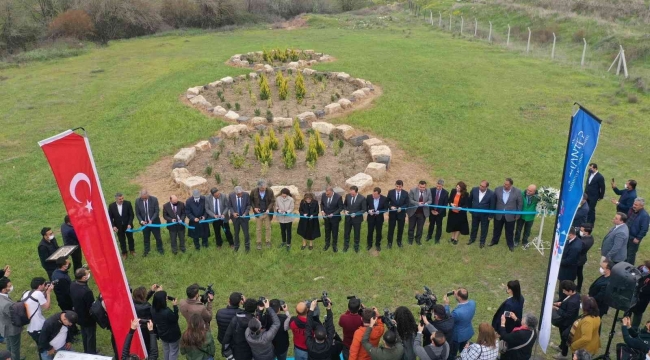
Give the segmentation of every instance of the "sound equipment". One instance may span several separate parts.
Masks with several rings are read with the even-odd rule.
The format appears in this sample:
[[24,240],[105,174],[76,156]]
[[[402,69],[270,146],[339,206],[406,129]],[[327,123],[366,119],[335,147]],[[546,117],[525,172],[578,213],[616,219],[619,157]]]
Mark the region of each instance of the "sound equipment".
[[638,296],[638,291],[637,284],[642,275],[639,270],[629,263],[621,262],[613,266],[606,291],[605,300],[608,306],[618,310],[627,311],[636,304]]

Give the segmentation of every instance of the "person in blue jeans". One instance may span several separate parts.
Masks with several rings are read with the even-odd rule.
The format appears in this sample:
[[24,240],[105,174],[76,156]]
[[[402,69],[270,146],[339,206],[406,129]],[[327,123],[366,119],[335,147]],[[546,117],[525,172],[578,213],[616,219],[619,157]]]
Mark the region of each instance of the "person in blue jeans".
[[41,355],[41,360],[53,360],[57,351],[62,350],[72,351],[73,332],[69,330],[77,323],[78,315],[73,311],[66,311],[57,313],[49,317],[45,322],[39,336],[38,349]]
[[450,344],[449,360],[455,359],[458,351],[463,349],[467,343],[474,335],[474,330],[472,326],[472,321],[476,311],[476,304],[474,300],[468,300],[468,291],[464,288],[459,288],[453,292],[458,304],[454,310],[450,311],[449,299],[446,294],[443,299],[446,313],[454,318],[454,326],[453,335]]

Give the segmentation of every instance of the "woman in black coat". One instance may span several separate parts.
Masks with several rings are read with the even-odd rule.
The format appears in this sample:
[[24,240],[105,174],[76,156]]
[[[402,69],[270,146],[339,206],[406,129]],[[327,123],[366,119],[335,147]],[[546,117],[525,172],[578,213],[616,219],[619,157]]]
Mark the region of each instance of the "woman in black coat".
[[319,213],[319,205],[314,199],[312,193],[306,193],[299,207],[299,213],[301,217],[299,221],[297,233],[303,238],[301,250],[305,249],[307,244],[307,240],[309,240],[309,250],[313,250],[313,240],[321,236],[320,230],[320,226],[318,217]]
[[[133,300],[136,313],[138,319],[145,320],[151,320],[151,305],[148,301],[154,294],[156,289],[162,290],[162,288],[158,288],[154,284],[148,293],[145,287],[139,287],[133,290],[132,295]],[[145,345],[148,353],[150,352],[149,331],[146,323],[140,325],[143,337],[145,340]]]
[[[462,210],[457,210],[453,209],[448,212],[448,219],[446,231],[447,233],[451,233],[451,243],[457,246],[460,233],[461,235],[469,235],[469,226],[467,218],[467,212]],[[469,196],[466,184],[461,181],[457,183],[456,188],[451,191],[449,198],[449,206],[456,208],[467,208],[469,204],[468,200]]]
[[499,333],[501,340],[507,344],[507,351],[500,356],[500,360],[526,360],[530,359],[532,355],[532,351],[536,341],[537,335],[535,330],[538,324],[537,318],[531,314],[524,315],[522,319],[517,319],[513,312],[512,316],[516,322],[520,323],[521,326],[515,327],[512,332],[508,333],[506,331],[506,317],[502,314],[500,321],[500,328]]
[[496,332],[500,334],[501,322],[501,317],[505,312],[514,313],[515,317],[506,316],[506,333],[512,332],[514,328],[520,325],[513,319],[521,319],[523,315],[524,298],[521,294],[521,288],[518,280],[512,280],[507,283],[507,293],[509,296],[499,307],[493,317],[492,325]]
[[167,293],[164,291],[157,291],[153,297],[151,312],[152,316],[152,321],[156,328],[158,336],[163,344],[163,350],[165,355],[165,359],[174,359],[178,358],[180,348],[179,344],[181,336],[181,331],[178,323],[179,317],[179,311],[176,298],[173,301],[173,311],[167,307]]

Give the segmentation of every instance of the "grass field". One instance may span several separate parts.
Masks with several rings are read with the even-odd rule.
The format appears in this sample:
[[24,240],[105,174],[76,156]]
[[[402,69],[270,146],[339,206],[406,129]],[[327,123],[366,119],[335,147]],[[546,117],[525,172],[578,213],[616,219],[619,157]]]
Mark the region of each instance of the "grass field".
[[[398,14],[393,22],[379,29],[355,30],[330,25],[339,23],[332,18],[313,18],[311,28],[289,31],[251,30],[186,36],[182,34],[112,42],[109,47],[92,50],[78,57],[29,64],[24,67],[0,70],[0,167],[0,264],[12,264],[15,294],[21,294],[33,276],[43,276],[36,252],[42,226],[58,228],[65,213],[54,180],[36,141],[79,125],[87,130],[107,200],[120,190],[133,200],[139,187],[131,181],[147,166],[187,145],[215,133],[225,123],[205,117],[177,100],[188,87],[230,75],[242,74],[246,71],[223,65],[232,54],[286,46],[322,51],[337,57],[337,62],[316,66],[320,70],[344,71],[382,86],[384,93],[373,108],[338,120],[395,141],[416,161],[430,168],[429,182],[442,177],[449,183],[462,180],[474,186],[486,178],[496,187],[508,176],[521,188],[531,184],[559,186],[569,121],[576,100],[604,119],[595,159],[606,178],[637,179],[641,197],[650,179],[650,156],[642,146],[650,133],[645,123],[650,108],[648,97],[639,93],[638,103],[629,103],[623,93],[631,90],[612,76],[524,57],[484,43],[460,41]],[[424,248],[383,251],[377,258],[364,253],[338,254],[293,250],[291,254],[278,250],[238,254],[212,249],[176,257],[158,255],[126,261],[126,272],[132,287],[161,283],[172,296],[183,297],[185,287],[194,282],[216,284],[218,308],[232,291],[242,291],[248,296],[279,297],[292,304],[327,290],[335,302],[335,316],[345,310],[345,296],[355,294],[378,308],[415,304],[414,294],[428,284],[439,296],[457,286],[465,286],[479,305],[474,325],[489,320],[506,295],[503,284],[514,278],[522,281],[527,310],[538,315],[548,259],[534,251],[509,253],[505,245],[480,251],[476,246],[466,247],[464,237],[459,246],[426,244]],[[604,200],[599,209],[595,239],[601,240],[615,208]],[[595,246],[586,269],[586,287],[598,276]],[[110,354],[109,334],[99,329],[100,352]],[[23,353],[35,360],[33,342],[25,335]],[[638,259],[650,256],[650,250],[642,246]],[[142,254],[141,235],[136,235],[137,251]],[[405,179],[409,189],[420,179]],[[547,225],[546,235],[549,240],[552,220]],[[153,194],[164,200],[167,194]],[[611,325],[611,314],[604,322]]]

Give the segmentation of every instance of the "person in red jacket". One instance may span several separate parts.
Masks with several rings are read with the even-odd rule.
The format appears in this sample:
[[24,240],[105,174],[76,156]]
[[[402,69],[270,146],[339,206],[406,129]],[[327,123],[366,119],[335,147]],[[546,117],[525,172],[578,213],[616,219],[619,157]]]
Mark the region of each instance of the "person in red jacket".
[[290,328],[292,332],[293,336],[294,346],[294,356],[295,360],[308,360],[308,356],[305,333],[305,328],[306,328],[308,308],[305,302],[301,302],[296,305],[297,316],[292,317],[290,320]]
[[363,326],[363,320],[359,310],[362,308],[361,299],[354,297],[348,301],[348,311],[340,316],[339,325],[343,331],[343,344],[344,346],[342,352],[345,360],[349,360],[350,347],[356,330]]
[[372,309],[364,309],[362,314],[363,326],[357,329],[354,334],[349,353],[349,360],[371,360],[371,356],[362,345],[362,339],[366,330],[366,328],[370,326],[370,320],[374,318],[377,319],[372,330],[369,341],[373,347],[378,347],[381,338],[384,332],[384,325],[376,308]]

